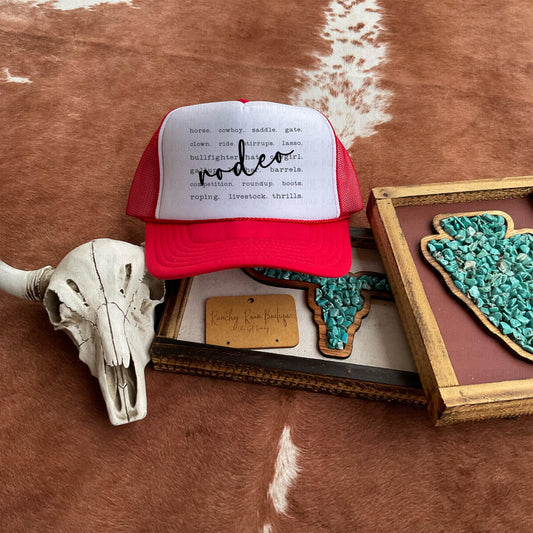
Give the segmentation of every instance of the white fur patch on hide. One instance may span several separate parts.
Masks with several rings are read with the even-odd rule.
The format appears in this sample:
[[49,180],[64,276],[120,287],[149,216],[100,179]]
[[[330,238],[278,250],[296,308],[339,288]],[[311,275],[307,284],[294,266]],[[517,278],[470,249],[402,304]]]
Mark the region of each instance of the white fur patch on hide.
[[121,3],[131,6],[131,0],[43,0],[45,1],[37,0],[16,0],[17,2],[30,4],[34,5],[51,7],[51,8],[64,11],[72,10],[81,8],[88,9],[101,4],[117,4]]
[[289,426],[285,426],[278,444],[278,454],[275,465],[275,471],[273,479],[269,486],[268,494],[277,513],[286,513],[288,506],[288,492],[296,479],[298,474],[298,468],[297,461],[300,451],[292,442],[290,428]]
[[376,70],[386,58],[387,48],[378,38],[382,28],[380,24],[381,17],[377,0],[331,0],[326,12],[326,24],[320,36],[331,46],[331,53],[319,57],[319,66],[314,70],[298,72],[302,86],[291,95],[291,103],[315,108],[325,114],[330,120],[339,138],[348,149],[358,137],[366,137],[373,134],[377,125],[388,121],[392,118],[387,112],[390,93],[379,87]]
[[12,76],[8,68],[3,68],[4,78],[5,81],[9,83],[32,83],[30,79],[25,77]]

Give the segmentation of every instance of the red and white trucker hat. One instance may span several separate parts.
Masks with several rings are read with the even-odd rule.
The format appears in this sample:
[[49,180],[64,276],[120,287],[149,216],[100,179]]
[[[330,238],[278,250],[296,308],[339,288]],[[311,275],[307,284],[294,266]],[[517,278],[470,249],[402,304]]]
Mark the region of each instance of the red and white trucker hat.
[[349,216],[363,207],[357,176],[349,156],[326,117],[314,109],[259,101],[230,101],[201,104],[178,108],[167,114],[145,151],[134,176],[126,212],[143,220],[146,224],[145,251],[147,268],[154,276],[164,279],[174,279],[235,267],[271,267],[327,277],[338,277],[347,274],[352,261],[349,227]]

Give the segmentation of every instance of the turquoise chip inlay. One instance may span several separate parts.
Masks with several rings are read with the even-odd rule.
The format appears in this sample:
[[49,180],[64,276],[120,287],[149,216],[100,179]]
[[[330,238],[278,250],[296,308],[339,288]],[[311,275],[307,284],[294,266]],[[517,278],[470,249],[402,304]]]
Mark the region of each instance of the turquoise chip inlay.
[[315,301],[322,311],[322,317],[327,329],[327,347],[336,350],[343,350],[348,340],[348,329],[351,325],[357,312],[361,311],[364,305],[364,299],[360,291],[363,290],[384,292],[391,295],[391,288],[386,278],[367,274],[356,275],[350,274],[337,278],[331,278],[314,276],[277,269],[265,268],[256,268],[255,270],[268,277],[279,279],[304,282],[313,284],[317,286],[315,293]]
[[433,258],[448,274],[457,289],[474,303],[483,315],[502,333],[528,352],[533,353],[533,234],[528,232],[516,233],[506,238],[507,223],[504,217],[496,214],[482,213],[477,215],[451,216],[440,220],[441,227],[451,238],[432,239],[427,242],[427,250]]

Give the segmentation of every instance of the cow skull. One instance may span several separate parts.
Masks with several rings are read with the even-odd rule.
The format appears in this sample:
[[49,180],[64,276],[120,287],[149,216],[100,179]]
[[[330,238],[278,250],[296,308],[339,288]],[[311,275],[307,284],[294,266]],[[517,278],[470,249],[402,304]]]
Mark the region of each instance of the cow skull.
[[98,239],[82,245],[67,254],[55,269],[49,267],[29,272],[14,269],[0,261],[0,288],[16,296],[43,302],[54,329],[64,330],[78,347],[80,359],[88,365],[92,375],[98,379],[111,423],[116,426],[144,418],[147,411],[147,405],[144,369],[149,360],[149,348],[154,336],[154,308],[164,298],[164,283],[154,278],[145,270],[144,248],[124,242],[106,239]]

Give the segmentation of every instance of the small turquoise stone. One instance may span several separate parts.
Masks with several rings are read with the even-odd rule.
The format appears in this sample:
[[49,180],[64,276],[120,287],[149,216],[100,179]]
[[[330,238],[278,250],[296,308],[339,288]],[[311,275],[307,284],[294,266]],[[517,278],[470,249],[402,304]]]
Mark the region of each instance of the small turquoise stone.
[[473,298],[477,298],[481,295],[480,294],[478,287],[475,285],[473,286],[472,286],[468,292],[469,295]]
[[503,333],[507,335],[509,335],[512,331],[512,329],[510,325],[505,322],[500,322],[500,325]]

